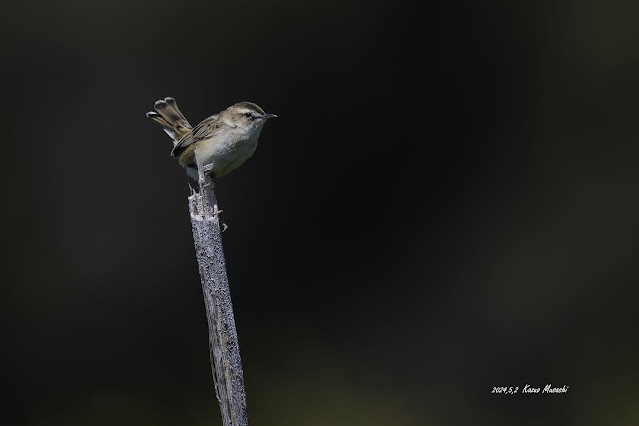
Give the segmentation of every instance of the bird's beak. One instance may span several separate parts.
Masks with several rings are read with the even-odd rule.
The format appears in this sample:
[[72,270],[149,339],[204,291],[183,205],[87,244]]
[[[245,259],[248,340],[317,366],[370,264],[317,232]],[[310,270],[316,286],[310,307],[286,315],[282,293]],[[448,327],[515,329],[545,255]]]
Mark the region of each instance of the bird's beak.
[[260,118],[267,119],[272,118],[276,118],[277,116],[278,115],[267,113],[266,113]]

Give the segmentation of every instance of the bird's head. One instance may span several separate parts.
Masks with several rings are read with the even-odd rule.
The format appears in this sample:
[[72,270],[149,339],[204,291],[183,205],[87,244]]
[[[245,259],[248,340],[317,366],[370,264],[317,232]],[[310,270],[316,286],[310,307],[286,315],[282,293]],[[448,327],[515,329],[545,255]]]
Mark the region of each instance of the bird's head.
[[259,132],[267,120],[267,119],[277,117],[275,114],[264,113],[264,110],[254,103],[250,102],[239,102],[223,112],[225,118],[228,123],[241,129],[243,129],[250,133]]

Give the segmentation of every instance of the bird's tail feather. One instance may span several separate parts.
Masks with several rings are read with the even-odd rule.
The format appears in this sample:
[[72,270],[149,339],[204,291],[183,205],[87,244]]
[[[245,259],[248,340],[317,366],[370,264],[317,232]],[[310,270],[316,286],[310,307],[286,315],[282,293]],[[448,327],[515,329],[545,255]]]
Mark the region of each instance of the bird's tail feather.
[[192,130],[192,127],[181,112],[178,107],[175,99],[168,97],[163,100],[160,100],[155,103],[154,107],[157,112],[148,112],[146,116],[159,124],[174,141],[175,144],[185,135]]

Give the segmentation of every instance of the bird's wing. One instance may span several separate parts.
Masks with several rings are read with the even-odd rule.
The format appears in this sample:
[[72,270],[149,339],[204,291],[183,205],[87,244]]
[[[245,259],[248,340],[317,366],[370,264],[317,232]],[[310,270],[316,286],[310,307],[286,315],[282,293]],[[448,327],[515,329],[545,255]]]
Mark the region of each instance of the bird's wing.
[[185,150],[188,146],[201,140],[205,140],[214,137],[219,130],[228,125],[219,119],[219,115],[214,115],[204,120],[196,126],[188,133],[181,138],[172,150],[171,155],[175,157]]

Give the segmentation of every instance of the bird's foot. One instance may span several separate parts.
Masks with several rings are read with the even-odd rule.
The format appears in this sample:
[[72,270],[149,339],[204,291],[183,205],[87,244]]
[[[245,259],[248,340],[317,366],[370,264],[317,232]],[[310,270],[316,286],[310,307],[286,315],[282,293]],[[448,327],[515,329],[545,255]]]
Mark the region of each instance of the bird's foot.
[[211,178],[211,182],[208,183],[203,186],[202,188],[205,189],[212,185],[215,185],[216,181],[216,177],[214,173],[209,174],[209,176]]
[[203,189],[205,189],[212,185],[215,185],[216,181],[215,177],[212,177],[212,178],[211,182],[208,183],[203,186]]
[[222,213],[223,213],[223,209],[218,209],[214,214],[215,216],[219,216],[219,222],[222,227],[222,228],[221,232],[225,232],[228,228],[228,226],[224,221]]

